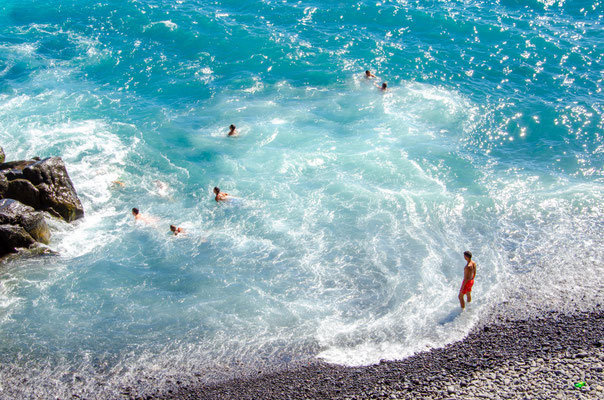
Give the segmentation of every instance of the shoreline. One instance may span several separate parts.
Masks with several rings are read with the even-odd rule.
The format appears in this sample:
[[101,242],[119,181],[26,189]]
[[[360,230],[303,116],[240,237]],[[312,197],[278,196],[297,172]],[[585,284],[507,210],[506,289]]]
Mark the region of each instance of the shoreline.
[[[360,367],[346,367],[315,360],[297,367],[269,373],[231,379],[217,384],[175,384],[144,395],[125,393],[127,399],[392,399],[514,399],[519,398],[542,399],[595,399],[604,397],[604,311],[599,303],[591,310],[568,313],[547,310],[542,316],[531,316],[525,319],[500,312],[475,327],[465,338],[440,348],[434,348],[399,361],[383,361],[379,364]],[[574,383],[587,382],[582,388],[575,388]]]

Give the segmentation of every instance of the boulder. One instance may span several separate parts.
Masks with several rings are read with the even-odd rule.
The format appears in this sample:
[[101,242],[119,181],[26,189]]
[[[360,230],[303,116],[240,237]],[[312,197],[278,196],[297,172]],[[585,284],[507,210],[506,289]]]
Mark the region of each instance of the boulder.
[[[35,208],[46,211],[69,222],[82,217],[85,212],[66,169],[64,163],[60,157],[52,157],[41,160],[37,159],[25,161],[16,161],[0,164],[0,171],[8,181],[8,186],[3,197],[16,199]],[[0,191],[2,187],[0,182]]]
[[1,173],[0,174],[0,198],[4,198],[5,197],[4,195],[8,189],[8,181],[6,177]]
[[4,163],[5,159],[5,154],[2,147],[0,147],[0,163]]
[[17,161],[4,162],[0,164],[0,170],[5,177],[9,180],[20,179],[24,179],[25,177],[23,173],[23,168],[35,163],[35,160],[21,160]]
[[18,226],[22,228],[35,240],[43,243],[48,244],[50,239],[50,231],[42,213],[35,210],[31,207],[23,204],[16,200],[10,199],[2,199],[0,202],[0,224],[7,225]]
[[30,206],[36,209],[40,209],[40,193],[38,189],[29,181],[24,179],[14,179],[16,180],[7,181],[7,189],[4,194],[4,197],[7,198],[17,200],[22,203]]
[[35,240],[22,226],[4,224],[0,224],[0,255],[17,252],[19,248],[28,248],[36,244]]
[[[48,244],[50,240],[50,231],[41,211],[45,211],[68,222],[70,222],[83,216],[83,208],[61,158],[53,157],[42,160],[38,157],[28,160],[5,162],[3,152],[0,161],[0,256],[13,252],[17,252],[17,248],[29,248],[38,242]],[[34,246],[39,249],[46,254],[45,246]]]

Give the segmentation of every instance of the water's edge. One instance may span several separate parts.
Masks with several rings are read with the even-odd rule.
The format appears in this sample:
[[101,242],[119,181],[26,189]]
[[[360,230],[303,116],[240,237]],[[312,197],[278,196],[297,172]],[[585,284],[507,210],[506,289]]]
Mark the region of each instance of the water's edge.
[[[514,394],[518,390],[555,396],[565,393],[567,397],[574,393],[573,383],[587,380],[593,397],[597,398],[597,387],[603,376],[601,369],[579,375],[573,373],[574,359],[592,356],[601,360],[604,342],[601,332],[604,328],[604,307],[599,303],[570,313],[552,310],[542,310],[540,316],[533,313],[529,316],[503,312],[505,306],[473,328],[470,334],[461,340],[437,349],[431,349],[398,361],[384,361],[376,365],[361,367],[347,367],[315,361],[276,371],[263,372],[259,375],[248,374],[218,384],[186,385],[173,384],[147,395],[147,398],[178,399],[194,398],[201,399],[234,398],[243,399],[321,399],[366,398],[418,398],[459,394],[475,384],[477,391]],[[563,375],[558,386],[540,381],[539,387],[520,389],[526,382],[531,382],[531,374],[541,369],[552,372],[551,367]],[[126,392],[124,398],[135,399],[138,395]],[[473,382],[479,374],[483,378],[483,383]],[[488,372],[498,370],[497,379]],[[585,365],[594,361],[587,359]],[[498,368],[505,366],[502,373]]]

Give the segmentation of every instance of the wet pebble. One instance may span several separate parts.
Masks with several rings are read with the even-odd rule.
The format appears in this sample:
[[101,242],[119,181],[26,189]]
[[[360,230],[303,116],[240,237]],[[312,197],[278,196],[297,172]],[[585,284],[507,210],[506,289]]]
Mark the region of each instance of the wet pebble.
[[[237,379],[213,385],[182,386],[180,382],[145,398],[149,400],[166,399],[360,399],[429,399],[437,398],[474,399],[524,398],[539,399],[598,399],[604,396],[602,364],[604,360],[604,349],[601,345],[601,334],[604,330],[604,312],[597,310],[570,315],[550,312],[545,317],[501,320],[476,329],[462,341],[415,355],[401,361],[385,361],[376,366],[352,368],[330,365],[316,361],[305,367],[273,373],[260,373],[256,377]],[[577,389],[574,384],[585,380],[586,386]],[[136,399],[124,392],[124,398]]]

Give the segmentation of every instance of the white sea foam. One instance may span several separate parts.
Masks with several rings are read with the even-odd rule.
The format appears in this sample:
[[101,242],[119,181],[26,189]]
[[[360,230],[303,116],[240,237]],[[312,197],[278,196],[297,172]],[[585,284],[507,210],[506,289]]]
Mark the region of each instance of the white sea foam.
[[21,44],[0,44],[0,51],[10,54],[13,53],[17,53],[18,55],[31,56],[34,54],[37,48],[36,44],[32,43],[25,43]]
[[171,31],[175,31],[178,27],[178,25],[170,20],[162,20],[164,21],[159,21],[149,24],[144,27],[144,30],[147,30],[155,26],[161,25],[167,28]]

